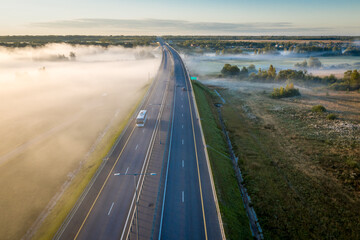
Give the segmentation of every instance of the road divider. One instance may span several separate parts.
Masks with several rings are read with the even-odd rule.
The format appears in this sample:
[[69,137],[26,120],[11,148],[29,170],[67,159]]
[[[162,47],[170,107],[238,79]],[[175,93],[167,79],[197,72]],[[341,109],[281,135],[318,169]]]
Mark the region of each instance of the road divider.
[[[147,152],[145,158],[144,163],[141,170],[141,174],[145,173],[148,167],[150,158],[155,141],[156,134],[159,129],[161,118],[165,105],[165,101],[168,91],[169,81],[166,82],[166,87],[160,107],[160,110],[158,114],[154,129],[151,138]],[[136,189],[139,189],[137,195],[135,191],[134,194],[133,198],[128,214],[123,230],[120,240],[124,239],[126,229],[128,228],[127,234],[125,239],[128,239],[130,232],[131,229],[130,224],[132,223],[136,209],[137,205],[135,204],[134,210],[132,212],[133,205],[134,207],[134,202],[139,200],[143,186],[145,175],[140,175],[139,179],[137,183]],[[131,221],[129,221],[130,215],[132,215],[131,217]],[[127,227],[127,224],[129,224],[129,227]]]

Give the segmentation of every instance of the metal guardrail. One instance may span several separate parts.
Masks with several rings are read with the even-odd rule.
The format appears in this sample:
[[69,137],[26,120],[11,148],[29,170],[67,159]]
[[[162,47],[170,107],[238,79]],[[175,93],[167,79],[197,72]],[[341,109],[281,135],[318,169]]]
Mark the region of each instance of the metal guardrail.
[[[164,171],[166,156],[167,151],[166,150],[169,144],[170,132],[171,124],[169,124],[168,127],[165,144],[165,150],[163,154],[163,160],[160,176],[158,190],[155,206],[154,213],[153,221],[150,238],[151,240],[154,239],[155,227],[156,225],[157,215],[159,204],[161,189],[162,183],[164,176]],[[170,114],[170,122],[172,122],[173,118],[172,114]],[[172,109],[172,113],[174,110],[174,106]],[[171,56],[171,52],[169,50],[169,52]],[[174,97],[172,98],[175,98],[175,94]],[[175,89],[175,84],[174,87]]]
[[[223,223],[219,206],[214,182],[212,172],[211,166],[208,154],[206,147],[206,142],[203,131],[201,123],[200,115],[198,109],[195,96],[194,93],[193,87],[190,81],[190,77],[189,72],[183,61],[180,56],[180,58],[180,60],[183,68],[186,72],[187,79],[186,79],[189,83],[191,90],[191,94],[193,103],[195,107],[195,110],[196,116],[200,130],[206,159],[208,170],[213,195],[216,208],[217,212],[218,220],[219,222],[222,239],[225,240],[226,238],[225,232],[223,227]],[[179,56],[181,55],[173,48],[172,48]]]
[[[152,83],[142,100],[138,105],[138,106],[131,117],[123,130],[110,150],[108,154],[104,157],[102,162],[87,186],[86,186],[84,190],[75,204],[66,217],[62,224],[54,235],[53,240],[59,240],[68,225],[78,209],[101,172],[106,164],[108,160],[123,137],[129,127],[133,121],[132,120],[137,116],[137,112],[142,108],[150,93],[153,89],[157,80],[158,73],[155,77],[155,79]],[[160,70],[164,63],[164,57],[162,57],[162,61],[159,67]]]

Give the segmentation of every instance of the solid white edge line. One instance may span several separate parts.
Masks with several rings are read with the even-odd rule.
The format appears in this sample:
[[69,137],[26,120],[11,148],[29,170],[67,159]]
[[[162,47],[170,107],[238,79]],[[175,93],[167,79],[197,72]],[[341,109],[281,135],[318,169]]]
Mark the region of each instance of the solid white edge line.
[[198,109],[194,91],[190,78],[189,73],[184,63],[184,67],[187,73],[189,81],[190,81],[191,94],[193,99],[193,103],[194,103],[197,116],[198,123],[200,128],[201,135],[204,146],[204,150],[209,174],[212,190],[213,196],[215,203],[219,222],[222,239],[225,240],[226,238],[225,231],[224,231],[222,218],[220,210],[217,196],[214,182],[212,172],[212,170],[206,146],[206,142],[200,118],[200,115]]
[[[98,177],[105,166],[104,162],[104,160],[87,186],[84,190],[79,198],[73,207],[67,215],[64,221],[59,228],[55,234],[53,238],[55,240],[59,240],[76,213],[80,207],[80,206],[95,182],[97,178]],[[144,106],[148,105],[148,101],[153,92],[153,90],[157,82],[156,78],[151,84],[145,95],[142,100],[138,105],[136,109],[141,109],[142,106]],[[118,145],[123,136],[131,124],[131,122],[136,115],[130,118],[125,127],[122,131],[120,135],[116,140],[116,141],[112,147],[107,155],[108,159],[113,153],[115,149]],[[159,68],[159,70],[161,66],[160,64]],[[137,110],[134,111],[137,112]],[[144,133],[144,128],[143,131]]]
[[[133,198],[132,200],[124,226],[120,240],[124,239],[124,235],[128,224],[131,213],[134,203],[134,201],[138,201],[139,197],[141,193],[139,189],[139,187],[141,180],[141,176],[143,176],[144,175],[140,175],[136,184],[136,190],[134,190],[139,192],[138,193],[136,197],[136,192],[134,192]],[[152,136],[150,140],[148,148],[143,165],[140,173],[144,173],[144,170],[145,166],[148,166],[149,156],[149,155],[152,150],[154,139],[154,138],[156,135],[157,130],[158,126],[158,122],[160,114],[160,110],[159,112],[156,124],[155,124]],[[126,239],[128,238],[129,232],[130,231],[128,231]],[[136,205],[134,208],[134,212],[136,209]],[[140,184],[143,184],[143,180],[142,183]],[[132,217],[133,218],[134,214]]]
[[[155,124],[152,136],[150,140],[150,141],[146,156],[145,155],[145,160],[142,167],[141,172],[142,173],[144,172],[144,168],[146,164],[148,167],[148,164],[150,157],[149,153],[152,152],[152,148],[154,144],[155,140],[156,132],[158,128],[159,124],[159,118],[161,118],[162,110],[163,110],[165,105],[164,102],[166,94],[167,96],[168,87],[168,83],[167,85],[163,97],[158,115],[157,120]],[[135,192],[134,191],[133,199],[131,205],[129,209],[128,215],[125,222],[121,237],[120,239],[122,240],[124,236],[126,228],[131,212],[132,207],[133,207],[136,196]],[[141,180],[141,176],[140,176],[137,183],[136,188],[136,189],[139,189],[140,180]],[[136,201],[139,199],[141,193],[142,187],[142,185],[140,189],[141,190],[138,190],[138,195]],[[129,230],[126,237],[127,240],[130,232]],[[143,178],[142,184],[143,184],[145,176]],[[132,220],[134,216],[134,214],[133,213]],[[134,208],[135,212],[136,208]],[[130,230],[130,226],[129,229]]]
[[[205,154],[207,162],[207,165],[211,183],[213,195],[215,201],[217,212],[222,238],[224,240],[226,239],[225,230],[224,232],[223,224],[217,197],[216,192],[215,186],[213,178],[211,166],[206,146],[206,143],[202,127],[199,113],[195,97],[194,92],[193,86],[192,86],[189,73],[184,63],[184,67],[188,76],[188,78],[190,82],[191,93],[195,107],[201,134],[204,146]],[[180,55],[173,47],[172,49],[180,56]]]

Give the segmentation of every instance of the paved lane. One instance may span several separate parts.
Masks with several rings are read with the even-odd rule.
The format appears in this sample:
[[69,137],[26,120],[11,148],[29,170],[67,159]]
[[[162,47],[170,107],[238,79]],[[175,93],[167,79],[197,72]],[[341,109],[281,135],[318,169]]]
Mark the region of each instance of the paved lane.
[[216,205],[213,194],[207,162],[204,150],[204,144],[201,137],[200,127],[197,121],[195,107],[191,94],[191,86],[181,59],[179,55],[171,48],[175,68],[174,73],[177,87],[175,91],[175,107],[173,129],[173,135],[170,154],[167,183],[165,191],[165,199],[163,207],[162,221],[159,238],[164,239],[222,239],[221,228],[219,222]]
[[[59,230],[54,239],[119,239],[128,229],[131,223],[127,220],[134,207],[134,178],[131,176],[114,176],[113,172],[132,173],[136,173],[145,172],[148,162],[148,158],[152,149],[151,144],[157,129],[157,121],[160,116],[160,111],[164,103],[164,99],[171,70],[171,66],[168,51],[163,51],[163,58],[158,75],[142,108],[148,110],[148,117],[145,127],[138,129],[132,121],[107,162],[93,183],[88,192],[72,212]],[[139,189],[142,183],[143,177],[138,177],[136,183]]]

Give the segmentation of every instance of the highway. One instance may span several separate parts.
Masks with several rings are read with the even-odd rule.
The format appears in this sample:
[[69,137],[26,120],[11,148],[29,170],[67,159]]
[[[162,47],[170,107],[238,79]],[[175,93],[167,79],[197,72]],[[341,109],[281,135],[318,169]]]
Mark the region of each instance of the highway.
[[[164,102],[166,91],[170,76],[172,64],[168,51],[163,51],[163,58],[157,75],[142,108],[148,110],[148,115],[145,127],[141,128],[136,127],[133,120],[126,130],[109,159],[84,197],[72,211],[53,239],[119,239],[121,235],[126,235],[131,224],[128,217],[133,213],[135,191],[133,176],[114,176],[114,172],[127,173],[137,173],[146,172],[146,169],[152,148],[151,144],[157,131],[158,122]],[[143,177],[139,176],[137,179],[138,190],[141,188]]]
[[163,202],[159,235],[159,239],[223,239],[223,231],[219,221],[218,214],[211,184],[208,165],[204,149],[204,143],[201,136],[200,128],[195,107],[191,93],[192,89],[190,83],[186,70],[180,56],[174,49],[170,48],[174,61],[174,71],[175,83],[177,87],[175,90],[175,108],[173,122],[171,145],[169,153],[169,163],[168,167],[166,185]]
[[[223,239],[223,232],[213,191],[212,181],[204,149],[204,145],[194,103],[191,94],[191,88],[187,73],[180,57],[172,48],[163,43],[160,38],[160,43],[163,49],[163,55],[158,74],[143,101],[141,108],[148,110],[147,122],[143,128],[136,127],[133,119],[124,131],[109,157],[102,165],[56,234],[53,239],[191,239]],[[134,178],[131,174],[148,173],[153,170],[157,176],[138,176]],[[138,211],[135,210],[137,198],[139,200]],[[139,217],[134,220],[135,213],[139,212]],[[114,173],[122,173],[117,177]],[[138,190],[135,194],[135,184]],[[136,226],[137,221],[140,228]]]

